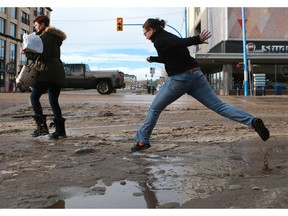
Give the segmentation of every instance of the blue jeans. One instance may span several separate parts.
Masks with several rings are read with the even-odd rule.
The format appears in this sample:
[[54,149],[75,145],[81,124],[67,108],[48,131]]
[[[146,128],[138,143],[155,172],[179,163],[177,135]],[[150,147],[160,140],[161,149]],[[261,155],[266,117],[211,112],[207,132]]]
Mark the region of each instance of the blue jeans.
[[49,101],[54,117],[54,119],[62,119],[62,114],[58,99],[59,99],[60,92],[61,90],[61,86],[55,84],[50,82],[38,81],[33,88],[30,97],[31,102],[34,112],[35,116],[43,116],[43,112],[42,107],[40,101],[40,97],[45,93],[46,93],[48,89],[48,95]]
[[143,124],[139,129],[136,134],[134,140],[137,142],[141,142],[148,143],[152,132],[162,111],[170,104],[175,101],[186,93],[193,97],[204,105],[208,108],[214,111],[220,115],[229,119],[246,125],[252,128],[252,120],[256,117],[244,112],[244,111],[229,104],[222,102],[211,87],[209,83],[206,78],[200,70],[190,73],[183,73],[172,76],[167,79],[155,97],[151,105],[148,110],[148,112]]

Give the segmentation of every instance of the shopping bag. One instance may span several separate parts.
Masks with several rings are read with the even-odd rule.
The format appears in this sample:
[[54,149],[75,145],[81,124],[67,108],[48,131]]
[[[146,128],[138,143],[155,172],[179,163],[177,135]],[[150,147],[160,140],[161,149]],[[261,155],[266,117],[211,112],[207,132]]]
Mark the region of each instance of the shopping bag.
[[23,51],[28,52],[37,53],[41,54],[43,51],[43,44],[42,40],[39,35],[37,35],[34,33],[30,34],[24,33],[23,36],[23,42],[22,47]]
[[19,73],[16,78],[16,84],[19,88],[28,87],[33,87],[35,84],[39,75],[40,71],[44,71],[46,66],[45,65],[44,63],[39,60],[40,56],[39,54],[35,61],[30,62],[28,65],[24,65]]
[[34,69],[29,65],[24,65],[21,70],[19,74],[17,75],[16,79],[16,83],[17,87],[21,88],[26,87],[33,87],[35,84],[39,75],[39,71],[38,71]]

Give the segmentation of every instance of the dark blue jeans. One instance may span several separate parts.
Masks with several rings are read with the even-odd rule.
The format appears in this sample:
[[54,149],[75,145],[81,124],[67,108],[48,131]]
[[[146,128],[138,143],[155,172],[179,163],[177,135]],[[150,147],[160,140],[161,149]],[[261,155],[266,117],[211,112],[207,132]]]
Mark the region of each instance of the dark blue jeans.
[[43,114],[42,105],[41,107],[40,98],[41,96],[48,91],[49,102],[54,116],[54,119],[62,119],[62,114],[58,99],[59,99],[60,92],[62,87],[58,85],[51,82],[38,81],[33,88],[30,97],[31,102],[34,112],[36,116],[42,116]]

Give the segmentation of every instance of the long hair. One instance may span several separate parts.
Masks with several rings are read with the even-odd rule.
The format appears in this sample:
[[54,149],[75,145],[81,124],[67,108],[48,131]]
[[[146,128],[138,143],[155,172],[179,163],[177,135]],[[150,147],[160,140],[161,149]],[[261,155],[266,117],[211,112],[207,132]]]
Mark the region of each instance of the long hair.
[[150,18],[146,20],[142,27],[147,30],[150,28],[151,28],[157,31],[161,29],[164,29],[166,24],[166,22],[162,19],[160,20],[159,18],[153,19],[155,18]]
[[47,16],[43,15],[39,15],[41,16],[37,16],[33,22],[33,23],[38,22],[40,24],[44,23],[44,24],[46,27],[49,26],[50,22],[50,20]]

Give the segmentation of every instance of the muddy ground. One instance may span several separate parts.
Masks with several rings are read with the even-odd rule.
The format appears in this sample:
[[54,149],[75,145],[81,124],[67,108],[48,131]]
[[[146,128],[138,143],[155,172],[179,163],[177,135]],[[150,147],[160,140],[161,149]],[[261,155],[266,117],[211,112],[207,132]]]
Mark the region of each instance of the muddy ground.
[[[115,94],[107,96],[99,95],[92,91],[78,91],[72,92],[64,91],[60,98],[63,114],[66,119],[67,138],[55,141],[51,140],[47,136],[33,138],[29,135],[35,128],[32,118],[32,111],[28,101],[29,93],[0,93],[0,109],[0,208],[154,208],[288,208],[288,154],[287,147],[288,133],[287,96],[222,96],[223,100],[262,118],[270,130],[271,138],[264,143],[252,129],[226,119],[216,114],[186,95],[165,109],[160,118],[151,138],[151,148],[141,153],[130,153],[130,148],[134,143],[133,139],[136,131],[145,117],[147,109],[154,96],[139,92],[119,91]],[[42,100],[44,111],[48,116],[48,123],[52,122],[51,110],[45,95]],[[50,127],[50,134],[55,130]]]

